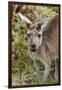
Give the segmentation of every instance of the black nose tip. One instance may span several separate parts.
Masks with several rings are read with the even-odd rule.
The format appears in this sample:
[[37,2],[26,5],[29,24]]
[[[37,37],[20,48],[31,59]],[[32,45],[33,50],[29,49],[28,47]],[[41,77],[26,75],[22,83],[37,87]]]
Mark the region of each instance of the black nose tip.
[[31,47],[34,48],[37,46],[34,44],[32,44]]

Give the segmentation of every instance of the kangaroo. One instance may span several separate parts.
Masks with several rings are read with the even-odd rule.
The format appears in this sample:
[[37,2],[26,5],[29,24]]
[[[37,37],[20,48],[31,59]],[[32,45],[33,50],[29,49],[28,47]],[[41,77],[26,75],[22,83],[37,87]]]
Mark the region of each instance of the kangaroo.
[[[19,12],[18,14],[21,19],[22,19],[22,21],[26,23],[28,27],[27,34],[27,44],[29,56],[30,56],[34,63],[35,68],[38,81],[39,81],[40,84],[41,82],[41,80],[38,66],[36,62],[36,60],[40,60],[41,63],[43,63],[44,67],[45,68],[43,77],[42,82],[46,83],[47,79],[51,69],[51,61],[54,60],[56,61],[58,57],[59,59],[59,45],[58,47],[59,43],[59,15],[51,16],[52,17],[47,17],[47,18],[36,23],[34,23],[28,19],[28,18],[24,16]],[[55,71],[55,79],[58,80],[58,73],[57,66],[56,64]]]

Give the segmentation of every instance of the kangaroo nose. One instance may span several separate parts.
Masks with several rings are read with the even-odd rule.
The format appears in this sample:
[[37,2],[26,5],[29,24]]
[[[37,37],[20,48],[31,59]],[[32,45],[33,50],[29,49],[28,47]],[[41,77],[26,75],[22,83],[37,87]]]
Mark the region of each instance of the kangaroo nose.
[[31,47],[34,48],[37,46],[34,44],[32,44]]

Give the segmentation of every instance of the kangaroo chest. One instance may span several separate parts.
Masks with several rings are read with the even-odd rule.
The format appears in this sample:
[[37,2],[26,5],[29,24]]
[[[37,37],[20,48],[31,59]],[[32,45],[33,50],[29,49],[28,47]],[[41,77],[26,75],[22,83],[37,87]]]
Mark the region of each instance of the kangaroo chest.
[[31,52],[30,50],[29,55],[30,56],[32,60],[40,60],[42,64],[43,63],[44,65],[45,61],[42,56],[42,53],[39,54],[38,52]]

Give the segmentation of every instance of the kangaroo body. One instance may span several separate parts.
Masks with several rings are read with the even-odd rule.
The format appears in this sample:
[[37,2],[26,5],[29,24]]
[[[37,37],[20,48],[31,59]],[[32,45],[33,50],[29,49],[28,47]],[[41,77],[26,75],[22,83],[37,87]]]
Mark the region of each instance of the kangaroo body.
[[[47,27],[44,29],[49,29],[44,31],[46,32],[43,33],[43,37],[41,45],[38,47],[37,51],[33,53],[33,52],[30,51],[30,57],[34,60],[40,60],[40,62],[44,64],[45,69],[43,81],[46,81],[50,71],[51,67],[51,62],[52,60],[56,60],[59,56],[58,57],[59,53],[58,54],[59,50],[59,45],[58,47],[59,43],[59,26],[58,15],[53,18],[52,19],[49,23],[48,21]],[[42,32],[42,26],[40,31]],[[58,76],[55,78],[58,79]],[[36,67],[37,67],[37,66],[36,65]],[[56,66],[56,68],[57,68],[57,67]],[[57,71],[57,70],[56,69],[56,71]],[[37,72],[38,72],[38,71],[37,70]],[[57,75],[57,72],[56,73]]]

